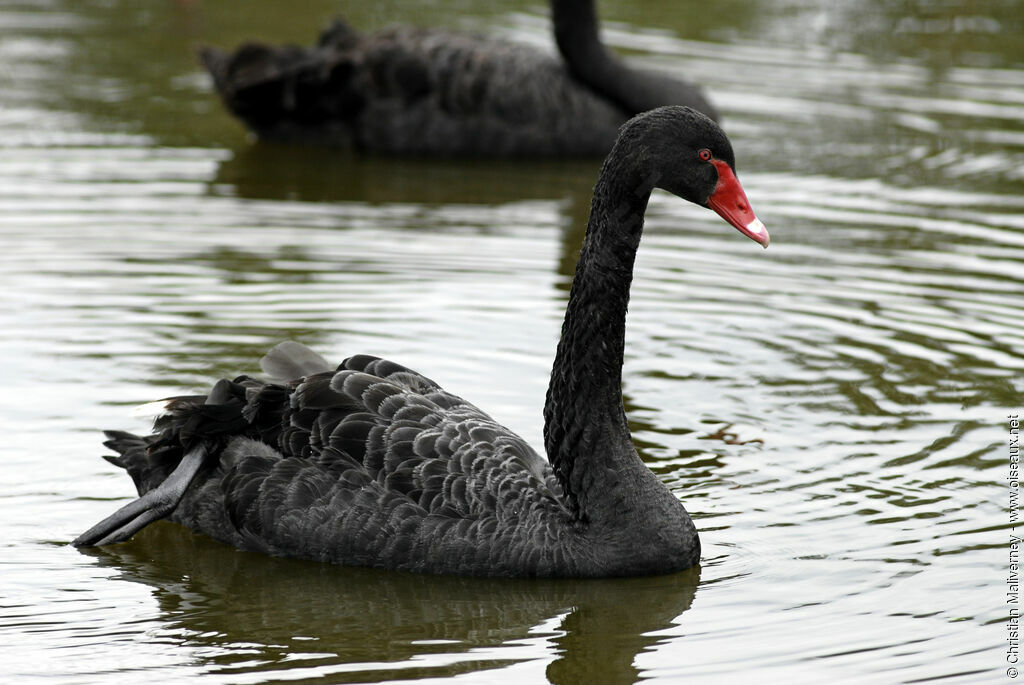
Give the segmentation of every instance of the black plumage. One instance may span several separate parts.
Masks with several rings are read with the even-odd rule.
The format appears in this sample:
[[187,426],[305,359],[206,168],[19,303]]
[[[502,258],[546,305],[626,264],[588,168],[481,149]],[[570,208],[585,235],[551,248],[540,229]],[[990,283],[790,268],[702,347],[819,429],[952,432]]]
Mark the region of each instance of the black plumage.
[[308,48],[247,43],[232,53],[207,47],[200,54],[226,107],[262,138],[346,147],[370,153],[481,157],[601,156],[611,148],[618,128],[632,115],[664,105],[688,105],[716,119],[717,113],[698,88],[678,78],[626,66],[600,42],[594,0],[552,0],[555,37],[563,60],[518,44],[439,29],[393,27],[371,34],[360,34],[339,19],[322,34],[317,45]]
[[[769,238],[758,220],[739,219],[718,207],[734,178],[732,150],[724,134],[710,119],[688,108],[668,106],[637,117],[626,125],[602,169],[553,367],[544,415],[547,459],[478,408],[400,364],[367,355],[352,356],[335,368],[299,343],[281,343],[261,364],[269,376],[286,376],[274,382],[245,377],[219,381],[207,397],[174,398],[148,438],[110,432],[108,445],[121,454],[113,462],[127,469],[142,497],[77,538],[78,546],[122,541],[154,519],[165,517],[239,548],[351,565],[454,574],[585,577],[663,573],[696,565],[701,550],[696,530],[682,504],[638,457],[628,430],[620,391],[626,305],[647,202],[653,187],[663,187],[700,204],[709,204],[744,233],[766,246]],[[727,191],[733,205],[747,205],[741,188]]]

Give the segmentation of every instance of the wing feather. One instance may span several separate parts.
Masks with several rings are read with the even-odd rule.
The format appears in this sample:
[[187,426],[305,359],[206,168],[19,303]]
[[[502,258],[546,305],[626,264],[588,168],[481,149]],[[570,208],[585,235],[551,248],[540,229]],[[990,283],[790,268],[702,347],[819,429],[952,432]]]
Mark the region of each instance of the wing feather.
[[[183,440],[221,441],[218,462],[206,472],[207,481],[190,488],[172,518],[232,544],[273,554],[309,557],[349,564],[425,570],[473,563],[473,559],[508,559],[531,548],[523,540],[552,542],[551,526],[568,525],[570,514],[561,499],[561,490],[547,462],[516,435],[471,404],[439,388],[433,381],[396,363],[366,354],[348,358],[334,371],[325,371],[277,385],[245,377],[220,383],[215,389],[222,404],[211,405],[200,398],[177,398],[167,416],[157,421],[158,435],[144,442],[163,470],[172,469]],[[301,350],[292,350],[301,363],[317,364],[316,359]],[[288,360],[278,359],[273,368],[288,368]]]

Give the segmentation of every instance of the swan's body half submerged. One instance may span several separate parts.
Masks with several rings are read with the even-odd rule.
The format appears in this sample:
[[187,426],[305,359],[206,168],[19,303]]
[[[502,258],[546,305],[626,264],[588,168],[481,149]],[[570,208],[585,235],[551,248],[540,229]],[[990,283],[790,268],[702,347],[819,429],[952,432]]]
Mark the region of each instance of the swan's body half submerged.
[[79,537],[77,546],[121,542],[152,521],[165,517],[239,548],[345,564],[425,572],[481,575],[594,577],[667,573],[698,564],[701,543],[684,506],[639,458],[628,430],[621,393],[625,317],[633,266],[649,195],[655,186],[712,209],[747,236],[767,247],[769,235],[751,210],[735,174],[732,146],[715,123],[690,108],[666,107],[638,116],[625,125],[601,172],[553,366],[544,414],[545,458],[482,411],[423,376],[393,362],[365,355],[351,356],[335,369],[299,343],[283,343],[267,354],[262,368],[275,382],[246,377],[219,381],[207,396],[172,398],[149,438],[111,432],[107,444],[121,455],[109,459],[129,472],[141,496]]
[[369,153],[439,156],[494,157],[603,156],[612,146],[618,129],[630,116],[664,105],[688,105],[716,119],[717,113],[698,88],[670,75],[628,67],[600,42],[594,0],[552,0],[554,33],[562,59],[519,44],[439,29],[393,27],[371,34],[360,34],[338,19],[311,48],[247,43],[232,53],[206,47],[200,54],[226,107],[262,139],[346,147]]

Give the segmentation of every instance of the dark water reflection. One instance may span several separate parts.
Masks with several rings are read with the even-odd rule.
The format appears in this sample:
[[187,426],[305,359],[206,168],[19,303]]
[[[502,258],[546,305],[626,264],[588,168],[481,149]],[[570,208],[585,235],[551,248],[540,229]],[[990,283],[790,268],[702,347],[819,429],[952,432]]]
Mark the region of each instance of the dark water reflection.
[[374,204],[439,206],[466,204],[498,205],[532,201],[559,201],[563,238],[558,273],[566,278],[562,285],[567,294],[588,218],[595,164],[593,160],[538,161],[524,160],[506,161],[499,165],[484,161],[395,160],[360,156],[329,149],[312,148],[297,154],[293,147],[263,142],[246,147],[219,166],[209,192],[252,199],[295,200],[306,202],[333,202],[356,201]]
[[294,147],[271,143],[260,143],[245,147],[220,165],[211,186],[211,193],[228,193],[251,199],[297,200],[309,202],[359,201],[372,203],[459,204],[499,204],[531,200],[557,200],[568,194],[584,203],[584,218],[588,209],[595,162],[591,160],[539,161],[519,160],[497,164],[485,161],[405,160],[359,156],[332,149],[310,148],[297,153]]
[[373,159],[254,143],[220,107],[193,58],[198,43],[232,46],[251,36],[306,43],[337,12],[364,28],[404,21],[489,32],[551,49],[542,3],[375,3],[222,1],[50,2],[0,6],[0,325],[0,422],[4,429],[0,491],[0,640],[19,660],[4,673],[11,682],[173,682],[199,675],[218,683],[485,679],[489,682],[916,682],[990,682],[1005,676],[1008,414],[1021,408],[1024,391],[1024,123],[1023,14],[1016,2],[600,2],[608,42],[646,65],[685,73],[708,88],[736,148],[740,178],[774,238],[768,252],[745,244],[706,212],[656,194],[651,204],[630,306],[624,384],[630,423],[641,455],[695,515],[705,548],[700,575],[594,583],[525,583],[426,578],[313,565],[239,554],[170,526],[156,526],[128,545],[82,554],[64,544],[131,494],[127,478],[98,458],[101,428],[147,429],[131,406],[255,368],[262,351],[283,338],[298,338],[334,359],[361,351],[387,355],[438,379],[538,445],[544,390],[598,162],[487,164]]
[[[421,678],[501,668],[525,659],[547,660],[546,677],[553,683],[599,682],[632,683],[640,676],[633,662],[637,654],[663,641],[652,633],[671,627],[691,603],[700,577],[699,568],[668,577],[590,582],[496,580],[426,576],[344,568],[243,554],[169,524],[154,525],[128,544],[85,552],[122,579],[151,586],[163,626],[153,638],[180,644],[208,664],[205,670],[226,675],[259,672],[269,681],[284,678],[306,682],[364,682],[369,675],[375,679]],[[516,650],[523,644],[532,644],[533,650]]]

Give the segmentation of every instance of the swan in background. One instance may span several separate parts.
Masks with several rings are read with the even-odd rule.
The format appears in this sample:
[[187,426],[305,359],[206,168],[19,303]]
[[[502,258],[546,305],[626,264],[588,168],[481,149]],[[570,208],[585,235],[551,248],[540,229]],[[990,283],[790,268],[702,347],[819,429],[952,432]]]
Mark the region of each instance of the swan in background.
[[281,343],[263,359],[263,371],[278,383],[243,376],[217,382],[208,395],[170,399],[149,438],[111,431],[107,445],[120,454],[109,459],[129,472],[141,496],[73,541],[81,547],[123,541],[152,521],[165,517],[241,549],[345,564],[434,573],[498,576],[597,577],[670,573],[699,563],[699,534],[681,502],[641,460],[632,442],[622,401],[621,382],[627,302],[647,203],[655,186],[713,210],[744,234],[767,248],[770,236],[755,215],[737,178],[731,144],[715,122],[688,107],[665,107],[639,115],[624,126],[600,172],[552,370],[544,414],[545,460],[519,437],[479,409],[425,377],[394,362],[366,355],[351,356],[335,368],[298,342]]
[[248,43],[231,53],[207,46],[200,55],[226,107],[262,139],[340,146],[371,153],[456,157],[504,157],[603,156],[610,150],[620,126],[633,115],[664,105],[688,105],[716,120],[718,114],[697,87],[667,74],[629,67],[601,43],[593,0],[551,0],[555,36],[563,60],[520,44],[440,29],[393,27],[371,34],[360,34],[339,19],[323,33],[317,45],[309,48]]

